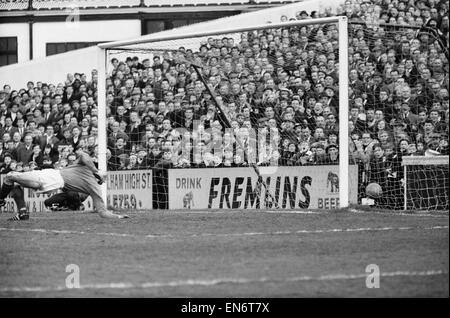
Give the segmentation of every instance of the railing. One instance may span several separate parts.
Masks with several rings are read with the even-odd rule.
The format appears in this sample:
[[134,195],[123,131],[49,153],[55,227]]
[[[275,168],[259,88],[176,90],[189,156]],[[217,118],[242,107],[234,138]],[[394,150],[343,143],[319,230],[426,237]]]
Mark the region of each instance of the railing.
[[32,0],[32,8],[37,10],[50,9],[62,9],[74,7],[81,8],[94,8],[123,7],[135,7],[140,5],[141,1],[139,0],[55,0]]
[[29,8],[29,4],[30,0],[0,0],[0,11],[20,10],[26,10]]
[[175,6],[210,5],[219,5],[240,4],[248,4],[252,1],[244,0],[193,0],[189,1],[183,0],[144,0],[145,6],[151,7],[149,6]]
[[296,2],[299,0],[0,0],[0,11],[27,10],[55,10],[75,7],[83,9],[92,8],[108,8],[117,7],[121,8],[132,7],[149,7],[172,6],[186,6],[209,5],[247,5],[270,4],[282,4]]

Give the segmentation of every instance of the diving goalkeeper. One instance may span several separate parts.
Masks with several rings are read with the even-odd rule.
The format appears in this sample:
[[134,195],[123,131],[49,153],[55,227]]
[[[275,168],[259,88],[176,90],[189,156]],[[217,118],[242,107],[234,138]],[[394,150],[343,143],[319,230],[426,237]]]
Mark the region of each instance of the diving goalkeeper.
[[19,210],[17,214],[9,220],[25,220],[29,219],[29,212],[26,208],[22,188],[15,186],[15,183],[21,186],[37,190],[38,193],[47,193],[63,188],[68,191],[73,191],[86,194],[92,197],[94,207],[101,217],[108,218],[119,219],[128,218],[128,215],[123,215],[115,214],[107,210],[101,194],[100,184],[104,182],[103,178],[98,171],[89,155],[83,151],[79,146],[75,151],[77,158],[75,163],[60,170],[56,169],[51,169],[37,170],[25,172],[9,172],[6,176],[0,191],[0,207],[5,205],[5,199],[14,188],[14,197]]

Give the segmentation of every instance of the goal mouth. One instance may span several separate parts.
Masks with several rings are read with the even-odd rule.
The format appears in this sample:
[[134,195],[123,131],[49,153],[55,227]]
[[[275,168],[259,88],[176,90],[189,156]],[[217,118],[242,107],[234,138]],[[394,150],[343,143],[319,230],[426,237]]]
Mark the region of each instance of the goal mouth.
[[[343,106],[339,109],[333,106],[332,112],[345,118],[347,95],[338,93],[346,91],[346,68],[339,69],[339,60],[346,60],[346,17],[334,17],[304,21],[299,21],[191,34],[176,35],[98,45],[106,50],[105,67],[109,82],[104,91],[116,97],[118,90],[113,83],[126,77],[131,90],[121,103],[110,103],[106,114],[109,131],[107,139],[116,138],[118,122],[124,111],[140,115],[139,124],[146,131],[142,134],[136,131],[123,137],[121,141],[107,144],[109,175],[133,173],[119,170],[127,170],[148,159],[153,160],[148,166],[152,174],[152,206],[156,209],[267,209],[324,208],[333,209],[348,205],[350,195],[352,202],[356,201],[356,191],[348,191],[349,183],[356,190],[355,170],[349,175],[348,155],[347,134],[339,134],[339,130],[346,131],[346,121],[335,118],[332,146],[318,133],[315,145],[303,144],[297,164],[287,164],[287,148],[291,147],[293,157],[301,140],[300,130],[313,128],[306,118],[305,108],[308,102],[304,96],[311,89],[311,104],[314,98],[320,108],[326,100],[340,101]],[[317,87],[301,74],[299,67],[307,68],[307,59],[318,59],[332,73],[328,87]],[[315,150],[320,153],[321,167],[299,167],[302,161],[315,160]],[[108,196],[110,205],[121,208],[120,199],[119,187],[115,187],[114,194]],[[300,56],[300,51],[316,50],[317,56]],[[141,198],[136,206],[148,207]],[[139,189],[135,189],[128,197],[139,194]],[[134,80],[140,78],[140,87],[136,87]],[[305,47],[296,51],[295,47],[303,43]],[[287,79],[295,73],[296,81]],[[127,84],[120,88],[127,94]],[[274,77],[284,77],[275,83]],[[130,151],[123,151],[124,144]],[[294,119],[296,111],[300,117]]]

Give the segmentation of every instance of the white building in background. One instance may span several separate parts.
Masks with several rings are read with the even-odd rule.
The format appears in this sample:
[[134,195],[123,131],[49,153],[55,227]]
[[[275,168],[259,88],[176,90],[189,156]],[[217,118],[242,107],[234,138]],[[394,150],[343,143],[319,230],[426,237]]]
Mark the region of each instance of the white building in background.
[[138,37],[144,35],[205,21],[300,1],[276,0],[136,0],[0,0],[0,66],[23,62],[94,45],[101,42],[107,42]]

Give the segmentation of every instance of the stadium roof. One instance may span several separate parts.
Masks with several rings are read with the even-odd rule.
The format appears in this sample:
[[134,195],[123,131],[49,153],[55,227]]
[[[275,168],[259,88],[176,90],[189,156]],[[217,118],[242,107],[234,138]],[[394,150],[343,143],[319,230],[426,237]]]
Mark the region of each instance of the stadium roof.
[[251,5],[284,4],[302,1],[300,0],[54,0],[50,1],[46,0],[0,0],[0,11],[23,10],[64,10],[68,8],[90,9],[115,8],[144,8],[167,7],[184,7],[216,5]]

